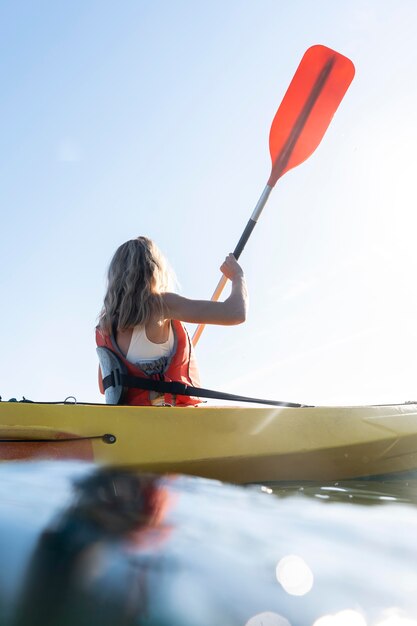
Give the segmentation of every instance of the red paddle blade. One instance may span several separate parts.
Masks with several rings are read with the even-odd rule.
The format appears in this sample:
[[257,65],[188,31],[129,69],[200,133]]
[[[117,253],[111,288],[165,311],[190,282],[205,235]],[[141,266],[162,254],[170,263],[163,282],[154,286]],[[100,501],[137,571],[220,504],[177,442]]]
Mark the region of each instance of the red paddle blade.
[[272,123],[269,140],[272,168],[270,177],[267,184],[272,188],[282,175],[307,159],[318,146],[354,76],[355,70],[353,63],[346,57],[322,45],[316,45],[309,48],[304,55],[290,84]]

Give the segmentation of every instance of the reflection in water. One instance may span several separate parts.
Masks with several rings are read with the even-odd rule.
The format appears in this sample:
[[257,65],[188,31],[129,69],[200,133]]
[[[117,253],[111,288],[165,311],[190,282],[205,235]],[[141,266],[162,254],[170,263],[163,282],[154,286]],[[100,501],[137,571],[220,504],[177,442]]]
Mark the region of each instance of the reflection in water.
[[398,502],[417,504],[417,476],[407,474],[398,476],[396,480],[391,477],[369,480],[364,479],[340,481],[325,485],[316,482],[292,483],[272,483],[262,487],[262,491],[283,497],[296,494],[301,494],[332,502],[352,502],[369,505],[375,504],[379,505],[385,502]]
[[[131,624],[147,611],[146,567],[129,567],[129,562],[120,563],[120,557],[131,543],[140,544],[150,540],[150,530],[156,533],[152,540],[160,539],[162,517],[167,504],[166,491],[155,477],[141,476],[124,472],[102,470],[75,482],[75,499],[53,524],[42,533],[28,569],[27,580],[19,605],[15,626],[79,626],[92,624],[92,618],[100,620],[100,625]],[[98,596],[99,601],[95,606],[92,600],[100,585],[105,586],[112,569],[117,566],[124,582],[122,590],[118,584],[117,592],[107,598]]]
[[244,488],[191,477],[160,478],[121,471],[104,470],[80,463],[0,464],[0,626],[247,626],[417,626],[417,510],[415,492],[406,489],[405,483],[353,483],[255,486]]

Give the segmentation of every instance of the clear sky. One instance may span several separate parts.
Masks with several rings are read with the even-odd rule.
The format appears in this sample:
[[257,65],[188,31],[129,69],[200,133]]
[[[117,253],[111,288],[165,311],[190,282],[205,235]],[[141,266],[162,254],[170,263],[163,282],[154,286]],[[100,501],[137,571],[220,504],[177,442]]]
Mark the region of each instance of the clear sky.
[[251,302],[248,322],[238,327],[207,327],[197,348],[203,386],[249,395],[318,404],[398,402],[417,399],[416,179],[417,121],[416,40],[417,4],[414,0],[189,0],[55,1],[3,0],[0,5],[0,188],[1,244],[0,248],[1,338],[0,394],[5,399],[24,396],[34,400],[60,400],[71,394],[84,401],[102,401],[97,389],[94,328],[104,295],[106,267],[118,244],[141,233],[156,240],[176,271],[183,296],[208,299],[219,279],[219,264],[236,243],[269,176],[269,126],[305,49],[320,42],[352,58],[357,74],[320,146],[308,160],[280,179],[241,259],[248,280]]

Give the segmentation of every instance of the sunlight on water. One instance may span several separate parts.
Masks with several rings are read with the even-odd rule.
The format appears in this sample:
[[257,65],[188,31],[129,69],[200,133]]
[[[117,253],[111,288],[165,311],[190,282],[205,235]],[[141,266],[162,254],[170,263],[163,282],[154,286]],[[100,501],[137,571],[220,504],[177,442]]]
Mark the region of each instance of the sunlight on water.
[[313,626],[417,626],[417,621],[409,618],[393,614],[376,621],[368,622],[362,614],[353,610],[345,610],[332,615],[324,615],[314,622]]
[[417,626],[417,621],[409,618],[393,615],[376,622],[375,626]]
[[276,576],[278,581],[286,592],[292,595],[301,596],[306,594],[312,589],[314,579],[312,571],[303,559],[296,555],[289,555],[282,558],[276,566]]
[[361,613],[353,610],[344,610],[332,615],[326,615],[321,617],[315,621],[313,626],[367,626],[367,622]]
[[[321,617],[314,622],[313,626],[417,626],[417,621],[409,618],[396,615],[391,615],[375,622],[367,622],[364,616],[360,613],[354,610],[345,610],[332,615],[325,615]],[[254,616],[246,622],[245,626],[291,626],[291,623],[286,618],[279,614],[271,612],[263,612]]]
[[248,621],[246,622],[245,626],[291,626],[290,622],[285,618],[277,613],[269,612],[265,612],[254,616]]

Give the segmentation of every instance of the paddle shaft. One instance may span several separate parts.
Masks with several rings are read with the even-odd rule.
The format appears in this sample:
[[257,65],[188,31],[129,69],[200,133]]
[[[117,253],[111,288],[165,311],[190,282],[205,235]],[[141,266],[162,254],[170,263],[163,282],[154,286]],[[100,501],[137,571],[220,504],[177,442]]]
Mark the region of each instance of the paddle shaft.
[[[255,226],[273,188],[280,177],[287,171],[304,161],[312,153],[319,143],[333,115],[354,75],[354,67],[350,60],[323,46],[313,46],[305,53],[272,123],[270,134],[270,150],[272,162],[272,169],[269,179],[233,253],[236,259],[239,258]],[[228,280],[223,274],[212,296],[213,302],[218,300]],[[201,323],[197,328],[193,337],[193,345],[197,344],[205,325]],[[307,70],[315,75],[315,79],[311,86],[308,80]],[[304,149],[300,147],[300,137],[304,134]],[[302,84],[309,84],[307,92],[303,91]],[[327,98],[323,100],[322,95],[327,88]],[[280,132],[289,126],[289,134]],[[325,105],[316,106],[320,98]],[[300,92],[302,101],[299,109],[297,105],[300,103]],[[310,123],[312,114],[315,124]],[[313,128],[318,128],[318,132],[312,132]],[[296,111],[295,118],[290,112]],[[336,66],[336,73],[332,72]]]
[[[234,257],[238,260],[245,247],[246,244],[263,210],[273,188],[267,184],[264,189],[242,234],[233,252]],[[223,274],[211,298],[212,301],[218,301],[228,280]],[[199,324],[193,336],[192,340],[195,347],[204,329],[205,324]]]

